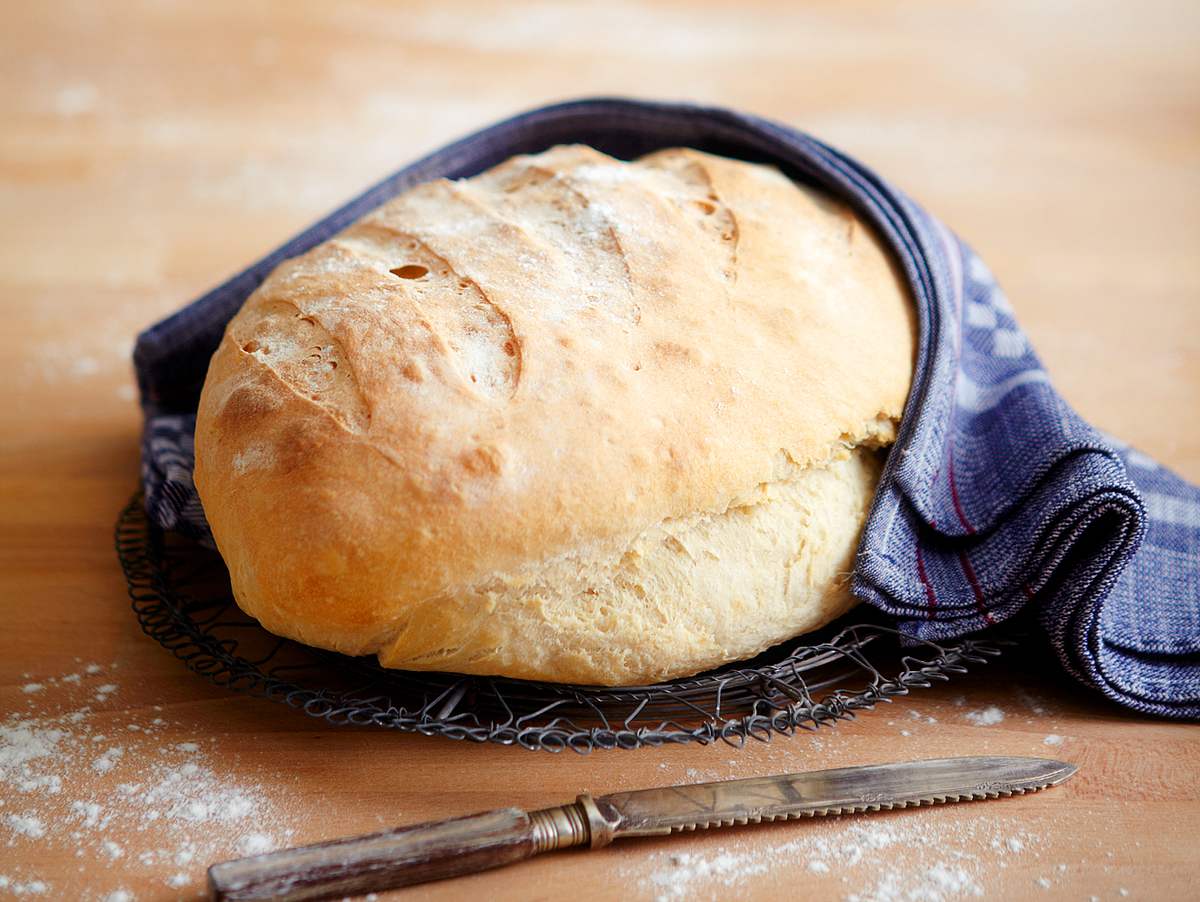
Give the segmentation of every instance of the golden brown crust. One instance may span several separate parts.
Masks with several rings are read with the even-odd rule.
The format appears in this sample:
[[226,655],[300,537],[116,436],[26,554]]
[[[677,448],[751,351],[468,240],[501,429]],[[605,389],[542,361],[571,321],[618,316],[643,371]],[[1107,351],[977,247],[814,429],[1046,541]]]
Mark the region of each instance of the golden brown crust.
[[[651,531],[701,515],[721,516],[767,485],[789,486],[861,444],[887,444],[908,392],[914,349],[913,316],[904,285],[873,233],[843,206],[768,169],[687,150],[667,150],[624,164],[585,147],[559,147],[533,157],[517,157],[471,180],[420,185],[375,211],[330,241],[279,267],[247,301],[213,358],[198,414],[196,483],[240,605],[271,629],[312,644],[357,654],[382,651],[385,664],[510,673],[539,655],[522,655],[522,643],[589,645],[586,603],[549,587],[522,602],[507,581],[563,560],[619,556]],[[520,675],[619,684],[693,671],[748,650],[716,635],[699,651],[683,637],[651,637],[655,666],[617,646],[637,639],[613,635],[576,662],[554,655]],[[794,635],[797,619],[763,614],[798,590],[757,588],[755,598],[682,597],[651,600],[650,606],[735,605],[739,617],[766,622],[752,644]],[[824,557],[845,560],[862,518],[862,488],[874,473],[860,467],[845,478],[859,487],[839,495],[853,526]],[[804,589],[813,598],[833,597],[829,579]],[[541,615],[504,619],[532,603]],[[601,596],[619,591],[604,582],[588,587]],[[719,573],[703,589],[721,591]],[[734,556],[732,570],[755,566]],[[542,615],[541,636],[527,634]]]

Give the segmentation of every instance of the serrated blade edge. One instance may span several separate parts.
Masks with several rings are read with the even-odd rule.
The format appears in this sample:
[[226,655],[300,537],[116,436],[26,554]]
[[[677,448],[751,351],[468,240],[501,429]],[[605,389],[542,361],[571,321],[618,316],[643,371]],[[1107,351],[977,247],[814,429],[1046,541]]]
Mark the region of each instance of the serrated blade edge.
[[978,757],[927,760],[780,775],[619,793],[595,799],[595,804],[615,836],[659,835],[728,826],[995,799],[1044,790],[1069,778],[1076,770],[1073,765],[1047,758]]
[[676,825],[669,827],[669,833],[692,832],[699,829],[767,823],[790,820],[801,820],[820,817],[868,813],[973,801],[981,801],[1027,794],[1048,788],[1053,784],[1046,784],[1041,786],[1009,790],[923,797],[899,801],[852,805],[773,814],[767,814],[741,817],[735,816]]

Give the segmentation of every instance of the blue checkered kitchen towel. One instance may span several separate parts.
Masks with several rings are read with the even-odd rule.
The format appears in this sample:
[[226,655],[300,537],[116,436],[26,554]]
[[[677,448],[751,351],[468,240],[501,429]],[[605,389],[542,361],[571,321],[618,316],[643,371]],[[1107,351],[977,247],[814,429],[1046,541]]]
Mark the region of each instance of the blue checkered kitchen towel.
[[238,275],[140,336],[134,354],[146,420],[143,450],[143,477],[147,509],[158,524],[211,542],[191,480],[194,413],[208,363],[229,319],[278,262],[308,250],[408,186],[438,177],[470,177],[515,154],[537,152],[559,143],[582,142],[624,159],[678,144],[777,166],[787,174],[844,198],[876,225],[904,267],[919,311],[921,338],[912,393],[862,541],[853,588],[864,600],[893,615],[910,635],[933,639],[956,637],[1005,620],[1029,607],[1069,673],[1111,698],[1138,711],[1179,718],[1200,717],[1200,490],[1084,422],[1055,391],[990,272],[968,247],[916,204],[855,161],[802,133],[769,121],[721,109],[597,98],[561,104],[519,115],[442,149],[393,175]]

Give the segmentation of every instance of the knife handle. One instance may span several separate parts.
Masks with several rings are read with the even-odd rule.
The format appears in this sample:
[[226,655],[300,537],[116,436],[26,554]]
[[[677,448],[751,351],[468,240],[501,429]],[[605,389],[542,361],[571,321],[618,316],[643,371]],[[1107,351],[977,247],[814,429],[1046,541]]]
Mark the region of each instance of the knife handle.
[[514,863],[545,851],[583,845],[602,845],[611,840],[611,830],[593,831],[592,825],[599,816],[591,797],[581,796],[576,803],[529,812],[513,807],[446,820],[402,827],[355,838],[328,842],[220,863],[208,868],[209,887],[214,900],[314,900],[383,890],[472,873]]

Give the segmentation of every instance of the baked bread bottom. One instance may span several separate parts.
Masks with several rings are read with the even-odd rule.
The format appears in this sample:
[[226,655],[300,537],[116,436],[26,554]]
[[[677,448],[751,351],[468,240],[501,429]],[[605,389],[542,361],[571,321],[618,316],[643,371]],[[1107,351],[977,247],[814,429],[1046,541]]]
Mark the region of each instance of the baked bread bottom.
[[785,480],[761,485],[721,513],[666,520],[625,543],[600,543],[469,586],[457,587],[414,606],[377,651],[381,664],[391,668],[478,673],[583,684],[636,685],[697,673],[729,662],[747,659],[788,637],[816,630],[857,604],[848,587],[858,540],[882,467],[882,452],[863,446],[819,468],[804,468]]

